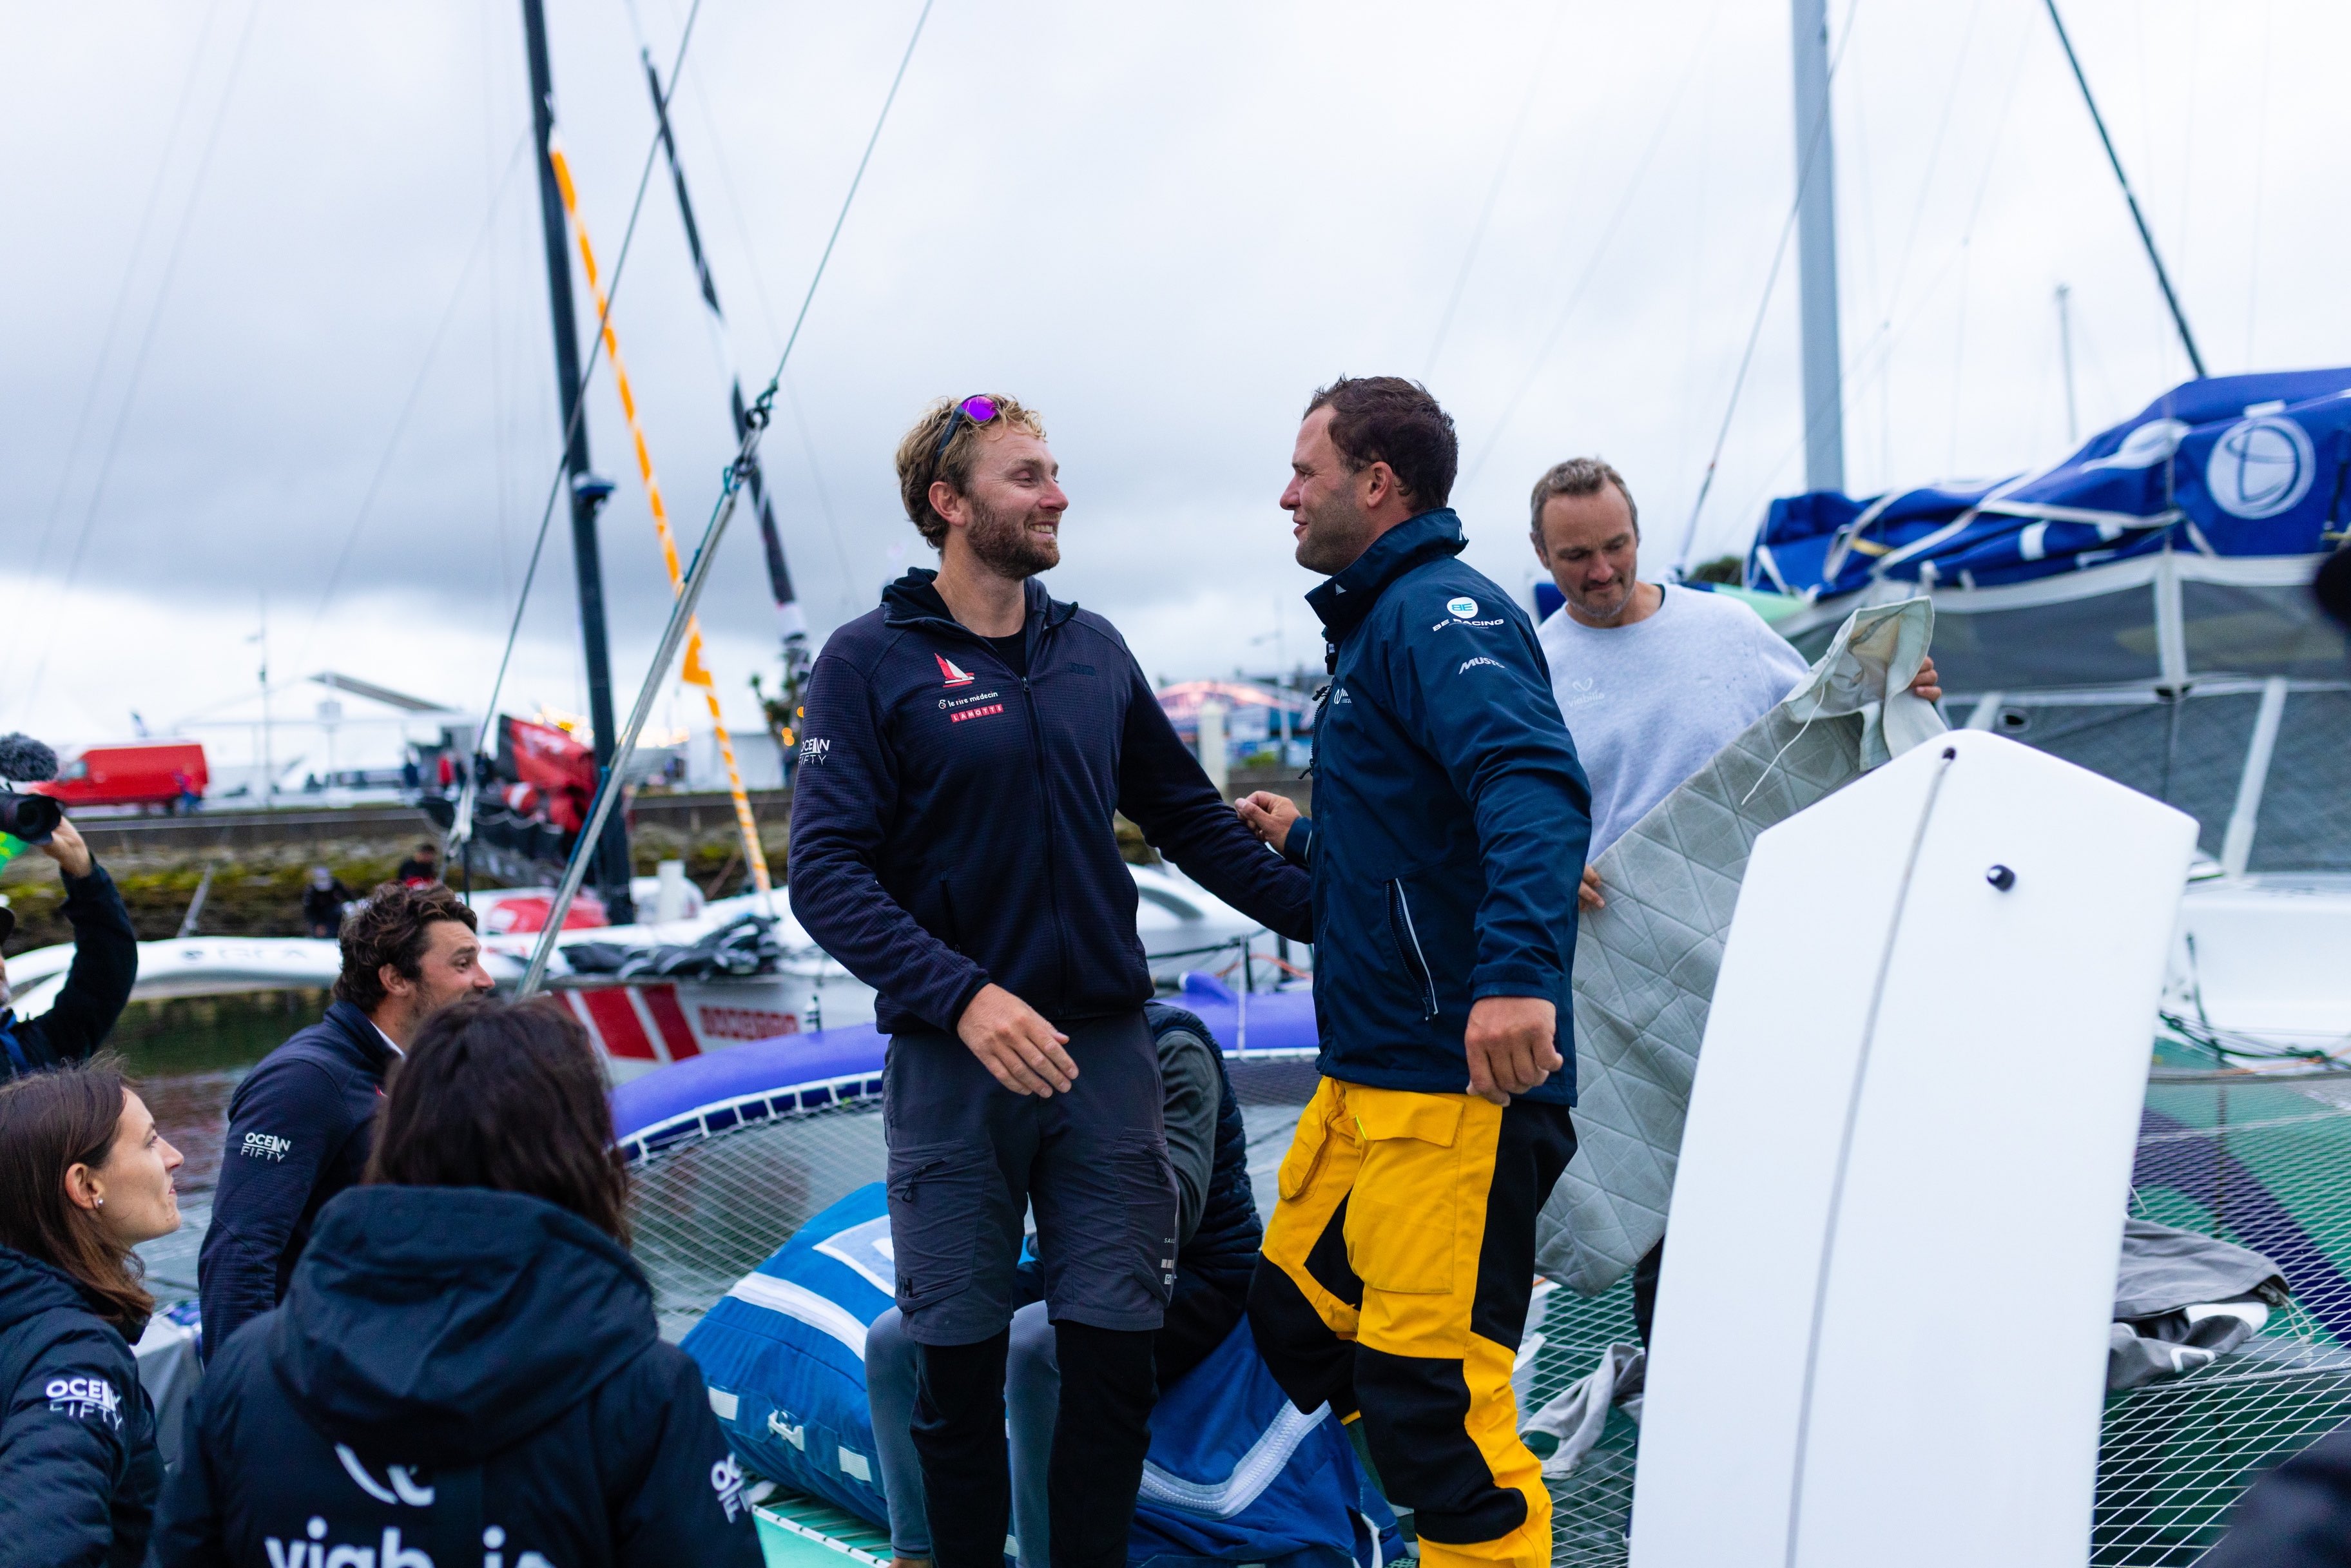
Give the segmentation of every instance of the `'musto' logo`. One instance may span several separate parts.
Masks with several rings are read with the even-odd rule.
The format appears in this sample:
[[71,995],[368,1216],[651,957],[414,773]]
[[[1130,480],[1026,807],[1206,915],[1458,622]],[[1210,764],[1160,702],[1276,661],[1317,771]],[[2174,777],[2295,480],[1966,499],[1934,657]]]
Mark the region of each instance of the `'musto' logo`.
[[2314,476],[2314,453],[2309,435],[2296,421],[2279,415],[2262,415],[2243,420],[2225,432],[2215,444],[2206,469],[2207,487],[2215,503],[2226,512],[2249,519],[2267,518],[2291,509],[2307,495]]

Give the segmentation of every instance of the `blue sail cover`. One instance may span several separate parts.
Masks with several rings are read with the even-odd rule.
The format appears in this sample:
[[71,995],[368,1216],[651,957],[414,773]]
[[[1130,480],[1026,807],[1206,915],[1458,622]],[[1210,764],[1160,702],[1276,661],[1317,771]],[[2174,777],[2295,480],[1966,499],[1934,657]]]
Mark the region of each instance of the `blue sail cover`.
[[1748,586],[1825,601],[1889,580],[1931,589],[1988,589],[2049,578],[2170,549],[2208,559],[2313,557],[2335,546],[2346,523],[2346,473],[2351,473],[2351,368],[2210,378],[2182,384],[2053,467],[1990,482],[1930,486],[1864,498],[1821,491],[1775,500],[1746,564]]

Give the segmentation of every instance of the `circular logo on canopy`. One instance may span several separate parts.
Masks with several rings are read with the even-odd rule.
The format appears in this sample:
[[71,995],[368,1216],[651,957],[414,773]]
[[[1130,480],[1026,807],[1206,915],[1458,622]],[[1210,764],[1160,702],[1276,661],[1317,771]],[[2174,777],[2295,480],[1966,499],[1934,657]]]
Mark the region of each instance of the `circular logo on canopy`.
[[2225,432],[2214,445],[2206,472],[2207,487],[2216,504],[2230,514],[2251,519],[2264,518],[2287,511],[2304,498],[2313,484],[2315,465],[2314,449],[2308,434],[2296,422],[2281,416],[2265,415],[2243,420]]
[[1479,607],[1475,600],[1465,596],[1454,598],[1448,601],[1446,607],[1449,613],[1458,620],[1472,620],[1478,614]]

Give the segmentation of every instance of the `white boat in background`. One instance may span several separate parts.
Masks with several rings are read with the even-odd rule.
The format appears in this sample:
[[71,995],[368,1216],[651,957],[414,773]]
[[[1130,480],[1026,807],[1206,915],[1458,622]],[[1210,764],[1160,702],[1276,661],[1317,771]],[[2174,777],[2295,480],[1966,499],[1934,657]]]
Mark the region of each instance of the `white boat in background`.
[[2199,821],[2199,861],[2184,899],[2161,1021],[2183,1064],[2262,1069],[2351,1058],[2351,647],[2308,591],[2314,570],[2345,538],[2351,503],[2351,368],[2210,378],[2183,383],[2053,466],[1997,481],[1939,485],[1864,498],[1823,491],[1776,501],[1748,558],[1748,587],[1794,595],[1801,606],[1775,622],[1799,647],[1813,653],[1855,606],[1924,594],[1938,611],[1934,651],[1953,722],[2025,742],[2180,808]]
[[[750,1040],[872,1021],[876,994],[818,946],[795,919],[780,889],[768,901],[755,894],[706,902],[694,893],[680,917],[622,926],[570,925],[559,937],[548,984],[590,1031],[617,1082],[672,1061]],[[1248,918],[1168,866],[1134,866],[1138,932],[1155,977],[1171,983],[1182,970],[1226,971],[1234,988],[1270,989],[1306,961]],[[134,1002],[331,988],[340,970],[340,946],[332,940],[284,937],[193,936],[141,943]],[[566,950],[587,943],[644,950],[689,946],[748,916],[770,915],[782,956],[771,971],[750,975],[678,977],[594,972],[571,965]],[[520,982],[540,922],[499,917],[536,906],[543,918],[551,889],[487,891],[474,897],[482,916],[486,965],[503,988]],[[18,1013],[36,1017],[53,1004],[74,954],[70,943],[27,951],[7,961]],[[665,910],[648,877],[640,906]]]

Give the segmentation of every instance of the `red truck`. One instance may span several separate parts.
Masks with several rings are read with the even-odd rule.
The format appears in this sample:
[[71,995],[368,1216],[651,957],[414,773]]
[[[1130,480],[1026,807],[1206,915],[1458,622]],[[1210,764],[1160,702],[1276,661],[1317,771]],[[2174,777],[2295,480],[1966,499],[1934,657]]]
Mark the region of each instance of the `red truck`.
[[188,741],[162,741],[90,746],[61,762],[56,779],[27,787],[72,806],[128,805],[162,805],[168,811],[200,800],[208,787],[208,770],[202,743]]

